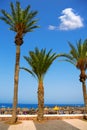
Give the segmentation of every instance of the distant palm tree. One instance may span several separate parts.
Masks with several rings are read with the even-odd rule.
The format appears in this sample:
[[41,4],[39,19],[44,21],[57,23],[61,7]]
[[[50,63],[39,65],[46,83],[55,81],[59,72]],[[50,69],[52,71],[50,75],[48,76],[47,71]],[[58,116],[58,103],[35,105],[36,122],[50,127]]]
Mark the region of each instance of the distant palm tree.
[[67,61],[71,63],[77,67],[75,68],[77,68],[81,71],[80,76],[80,82],[82,82],[83,92],[84,101],[85,105],[85,111],[87,114],[87,99],[86,84],[85,82],[87,78],[86,72],[87,66],[87,40],[84,41],[82,45],[82,41],[80,40],[79,40],[76,47],[73,46],[75,45],[72,45],[69,41],[69,45],[71,49],[69,54],[64,54],[60,55],[63,56],[67,58],[68,59],[64,59],[64,61]]
[[53,62],[58,56],[57,57],[56,53],[51,54],[51,50],[52,51],[51,49],[48,53],[46,53],[46,49],[42,49],[40,52],[38,48],[35,48],[35,51],[30,51],[29,53],[29,57],[24,56],[24,58],[28,63],[30,65],[31,69],[26,68],[22,67],[21,69],[23,69],[30,73],[31,74],[35,77],[37,77],[38,81],[38,113],[37,120],[39,121],[43,120],[44,110],[44,91],[43,80],[46,73],[49,68]]
[[19,70],[20,54],[20,47],[23,43],[23,36],[28,32],[32,32],[33,30],[34,29],[38,27],[39,26],[34,25],[37,23],[37,20],[33,20],[34,16],[35,17],[37,13],[37,11],[30,11],[30,5],[29,5],[23,10],[21,7],[19,2],[16,2],[16,4],[15,8],[13,4],[12,1],[10,5],[11,9],[11,15],[4,10],[1,10],[1,13],[4,15],[0,17],[0,19],[4,21],[6,23],[10,25],[10,30],[14,31],[15,32],[16,32],[15,40],[16,48],[16,61],[15,68],[14,83],[14,93],[13,106],[12,121],[11,119],[12,123],[15,123],[17,118],[16,113],[16,109],[18,101],[18,84],[19,74]]

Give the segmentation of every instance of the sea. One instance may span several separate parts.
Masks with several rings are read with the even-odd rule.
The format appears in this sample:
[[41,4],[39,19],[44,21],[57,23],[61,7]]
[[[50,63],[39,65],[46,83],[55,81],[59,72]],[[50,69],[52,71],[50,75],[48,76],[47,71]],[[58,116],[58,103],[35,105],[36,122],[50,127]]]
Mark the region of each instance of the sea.
[[[47,104],[43,105],[46,107],[50,107],[51,108],[55,106],[64,107],[70,106],[71,107],[84,107],[84,104]],[[34,109],[38,108],[38,104],[18,104],[17,107],[24,108],[28,108],[29,109],[34,108]],[[0,103],[0,108],[12,108],[12,103]]]

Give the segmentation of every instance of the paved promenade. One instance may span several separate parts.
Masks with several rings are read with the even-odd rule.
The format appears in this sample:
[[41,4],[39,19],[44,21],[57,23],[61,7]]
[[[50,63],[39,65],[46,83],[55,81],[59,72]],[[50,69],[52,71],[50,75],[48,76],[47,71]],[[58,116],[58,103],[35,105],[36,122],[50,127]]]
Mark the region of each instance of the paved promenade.
[[66,119],[68,120],[63,120],[66,122],[74,126],[75,127],[79,128],[81,130],[87,130],[87,121],[83,121],[78,119]]
[[67,119],[65,120],[49,120],[42,123],[32,122],[34,121],[29,121],[25,120],[27,121],[22,121],[22,122],[21,124],[13,125],[8,125],[3,122],[0,122],[0,130],[87,130],[87,122],[85,121],[84,121],[77,119]]

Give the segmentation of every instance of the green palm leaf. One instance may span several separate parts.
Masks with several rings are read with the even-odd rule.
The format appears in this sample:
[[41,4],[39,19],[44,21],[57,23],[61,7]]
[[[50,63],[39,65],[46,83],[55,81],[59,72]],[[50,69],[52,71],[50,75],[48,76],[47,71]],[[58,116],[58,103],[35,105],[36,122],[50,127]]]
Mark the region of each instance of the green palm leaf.
[[[37,15],[38,12],[36,11],[30,11],[30,5],[28,5],[24,10],[21,8],[20,1],[19,3],[17,0],[16,5],[15,7],[14,5],[11,1],[10,5],[11,9],[11,14],[7,13],[6,11],[2,9],[1,12],[3,16],[0,17],[0,19],[7,23],[8,25],[9,23],[10,29],[11,30],[17,32],[22,30],[22,33],[24,34],[28,32],[31,32],[35,29],[39,27],[39,26],[36,25],[37,21],[37,20],[33,18]],[[18,28],[21,29],[21,30],[18,30]]]
[[77,59],[78,59],[78,52],[76,48],[69,42],[69,47],[70,45],[71,51],[70,52],[73,57]]
[[24,56],[24,58],[27,62],[31,68],[31,71],[30,70],[29,68],[30,73],[31,72],[35,73],[33,74],[36,75],[38,79],[41,78],[43,78],[49,68],[53,62],[58,56],[57,57],[56,53],[51,54],[52,50],[52,48],[47,54],[46,49],[42,49],[40,50],[37,48],[35,48],[35,51],[31,51],[29,52],[29,56],[28,57]]
[[64,61],[67,61],[75,65],[76,65],[77,68],[81,70],[83,70],[81,69],[85,70],[87,66],[87,40],[86,40],[82,43],[81,39],[77,42],[76,47],[69,42],[69,45],[71,49],[69,54],[64,54],[66,53],[59,55],[68,59],[64,59]]
[[12,17],[14,20],[15,22],[16,20],[16,14],[14,6],[12,2],[11,1],[10,8],[11,6],[11,11]]
[[35,77],[34,73],[30,70],[24,67],[20,67],[20,69],[22,69],[26,71],[31,74],[31,75]]

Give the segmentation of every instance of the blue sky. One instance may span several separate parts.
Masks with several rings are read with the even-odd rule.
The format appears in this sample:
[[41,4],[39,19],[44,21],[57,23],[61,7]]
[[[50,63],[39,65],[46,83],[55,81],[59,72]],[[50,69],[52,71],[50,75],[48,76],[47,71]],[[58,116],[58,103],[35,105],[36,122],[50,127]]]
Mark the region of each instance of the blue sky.
[[[69,41],[75,45],[78,40],[82,39],[83,42],[87,37],[87,18],[86,9],[87,1],[85,0],[64,0],[66,1],[60,0],[19,0],[21,3],[21,5],[24,9],[28,4],[31,5],[31,10],[37,10],[38,12],[37,16],[35,17],[39,19],[37,24],[40,25],[40,28],[31,33],[27,33],[25,37],[24,38],[24,43],[21,47],[21,53],[20,66],[28,67],[28,63],[24,60],[23,56],[28,56],[28,52],[36,47],[40,48],[46,48],[48,52],[51,49],[53,49],[53,52],[59,53],[64,52],[68,53],[70,49],[68,45],[68,41]],[[48,71],[44,79],[45,99],[45,103],[54,103],[58,104],[67,103],[83,103],[83,100],[82,85],[79,81],[79,77],[80,71],[75,68],[74,66],[69,63],[64,62],[60,62],[59,63],[58,58],[52,65]],[[9,30],[9,25],[7,25],[2,21],[0,21],[0,28],[1,32],[0,39],[0,88],[0,102],[12,103],[13,99],[14,80],[14,76],[15,56],[16,48],[14,42],[15,33]],[[37,80],[35,79],[25,71],[21,70],[20,72],[19,79],[19,91],[18,102],[21,103],[37,103]],[[4,9],[8,12],[10,12],[10,3],[11,1],[15,3],[15,0],[7,0],[5,1],[1,1],[0,4],[0,9]]]

